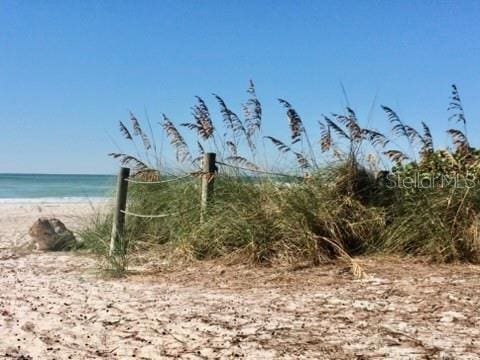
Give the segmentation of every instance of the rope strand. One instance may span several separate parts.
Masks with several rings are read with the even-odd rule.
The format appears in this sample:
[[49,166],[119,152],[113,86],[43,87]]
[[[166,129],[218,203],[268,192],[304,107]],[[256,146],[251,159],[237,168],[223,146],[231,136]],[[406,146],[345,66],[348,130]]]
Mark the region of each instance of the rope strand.
[[188,174],[186,175],[172,179],[165,180],[159,181],[141,181],[128,178],[124,180],[130,183],[141,184],[159,184],[172,182],[179,181],[188,177],[193,176],[190,174]]
[[291,177],[298,178],[302,178],[300,177],[295,175],[291,175],[280,173],[272,172],[264,170],[259,169],[255,169],[244,167],[239,166],[225,163],[216,161],[217,164],[229,167],[238,169],[243,170],[260,173],[278,176]]
[[195,206],[181,212],[168,213],[162,214],[150,214],[152,215],[145,214],[141,214],[130,212],[126,210],[119,210],[126,215],[143,218],[162,218],[171,216],[175,216],[185,214],[192,210],[199,209]]
[[176,215],[178,215],[178,213],[165,214],[151,215],[147,215],[134,213],[124,210],[122,210],[120,211],[126,215],[128,215],[143,218],[162,218],[171,216]]

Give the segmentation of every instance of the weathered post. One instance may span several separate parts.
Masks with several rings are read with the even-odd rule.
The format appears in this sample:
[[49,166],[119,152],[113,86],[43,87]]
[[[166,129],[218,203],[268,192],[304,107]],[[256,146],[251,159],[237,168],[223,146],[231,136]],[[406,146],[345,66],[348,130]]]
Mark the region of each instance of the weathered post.
[[122,246],[120,246],[123,237],[123,233],[125,221],[125,216],[124,212],[126,208],[128,185],[128,179],[130,172],[130,168],[121,167],[118,175],[117,182],[117,186],[116,201],[112,229],[109,255],[111,256],[117,254],[120,249],[124,250]]
[[214,187],[214,177],[216,169],[216,153],[206,153],[203,157],[203,171],[201,191],[201,199],[202,219],[210,201],[211,201],[213,195]]

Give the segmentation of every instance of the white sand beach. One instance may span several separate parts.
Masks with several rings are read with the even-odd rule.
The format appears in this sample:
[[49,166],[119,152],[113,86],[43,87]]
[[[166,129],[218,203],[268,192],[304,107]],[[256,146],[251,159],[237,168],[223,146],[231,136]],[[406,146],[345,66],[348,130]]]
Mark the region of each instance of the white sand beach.
[[158,268],[122,279],[105,279],[98,275],[96,260],[89,256],[62,252],[15,253],[13,247],[25,241],[28,228],[39,216],[56,216],[74,231],[104,203],[27,203],[17,202],[0,204],[0,357],[19,359],[91,359],[96,358],[119,359],[164,359],[171,358],[200,359],[242,357],[250,359],[367,359],[376,358],[409,359],[480,359],[480,270],[478,266],[456,265],[433,266],[410,261],[364,259],[359,261],[370,276],[364,280],[356,280],[336,264],[314,268],[259,268],[240,266],[229,266],[208,262],[176,269]]

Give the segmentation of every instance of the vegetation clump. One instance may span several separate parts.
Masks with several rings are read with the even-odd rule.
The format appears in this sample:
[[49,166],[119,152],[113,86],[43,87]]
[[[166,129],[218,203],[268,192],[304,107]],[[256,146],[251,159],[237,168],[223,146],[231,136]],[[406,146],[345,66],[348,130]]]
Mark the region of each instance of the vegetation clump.
[[[192,121],[177,126],[165,114],[160,124],[164,138],[172,145],[175,157],[166,155],[157,144],[148,120],[148,133],[134,115],[130,115],[131,127],[120,121],[120,131],[133,146],[135,155],[124,153],[109,154],[135,170],[134,180],[143,180],[130,185],[128,207],[131,213],[166,215],[154,218],[128,216],[125,238],[129,243],[129,251],[141,250],[154,246],[163,246],[172,252],[186,257],[200,259],[222,258],[259,263],[269,263],[277,261],[311,261],[314,265],[329,259],[377,252],[426,256],[438,262],[461,261],[480,262],[480,189],[478,183],[480,151],[472,147],[466,135],[466,118],[457,88],[453,85],[450,107],[452,121],[461,126],[447,131],[453,141],[453,149],[435,149],[431,131],[425,122],[420,131],[407,124],[390,107],[382,106],[392,129],[395,142],[378,130],[363,127],[354,110],[348,107],[340,114],[322,115],[318,142],[312,140],[299,114],[287,100],[278,99],[285,110],[290,135],[288,141],[264,134],[262,129],[263,109],[251,81],[241,119],[219,95],[213,95],[219,106],[220,120],[215,122],[206,101],[199,97],[192,109]],[[215,176],[215,194],[206,214],[200,215],[200,192],[201,160],[205,152],[216,152],[218,172]],[[97,224],[103,236],[108,236],[104,222]],[[410,150],[405,152],[397,145],[402,141]],[[181,133],[181,127],[187,129],[187,135]]]

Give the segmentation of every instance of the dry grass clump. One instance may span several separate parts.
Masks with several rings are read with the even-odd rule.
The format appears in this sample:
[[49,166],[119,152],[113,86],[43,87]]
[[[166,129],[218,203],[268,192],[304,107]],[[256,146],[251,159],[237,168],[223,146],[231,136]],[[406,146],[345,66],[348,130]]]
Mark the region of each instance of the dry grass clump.
[[[405,123],[392,108],[382,106],[397,141],[393,141],[377,130],[363,127],[354,110],[348,107],[342,114],[333,113],[322,117],[318,142],[312,140],[299,113],[288,100],[278,99],[286,112],[288,140],[262,134],[263,111],[252,81],[247,92],[248,98],[242,107],[243,119],[232,110],[220,96],[214,95],[222,119],[216,122],[205,100],[199,97],[192,109],[193,120],[180,125],[193,133],[187,138],[180,130],[165,114],[160,124],[165,138],[173,147],[177,164],[173,167],[167,163],[174,156],[166,156],[158,150],[153,136],[144,131],[138,119],[131,114],[131,130],[121,121],[119,130],[132,145],[134,154],[114,153],[110,155],[135,169],[137,178],[158,180],[173,178],[172,169],[197,175],[204,152],[216,152],[218,160],[214,200],[200,222],[199,197],[200,180],[196,177],[152,185],[136,184],[130,187],[129,210],[144,214],[173,214],[164,218],[152,219],[128,217],[126,237],[131,240],[130,247],[145,249],[145,244],[164,244],[187,257],[202,259],[224,257],[264,264],[278,260],[299,261],[309,260],[314,264],[333,258],[347,258],[358,254],[380,252],[428,256],[437,261],[480,261],[479,220],[479,189],[477,179],[480,167],[480,152],[471,146],[466,135],[466,118],[457,88],[453,85],[450,109],[454,114],[450,118],[464,128],[451,128],[447,132],[452,138],[454,149],[436,149],[429,127],[424,122],[420,131]],[[419,178],[439,179],[443,177],[454,178],[459,181],[424,188],[419,186],[408,187],[400,186],[404,181]],[[404,142],[410,151],[405,151],[396,144]],[[194,147],[188,144],[190,137],[194,136]],[[377,164],[388,164],[382,170]],[[267,158],[277,158],[272,164]]]

